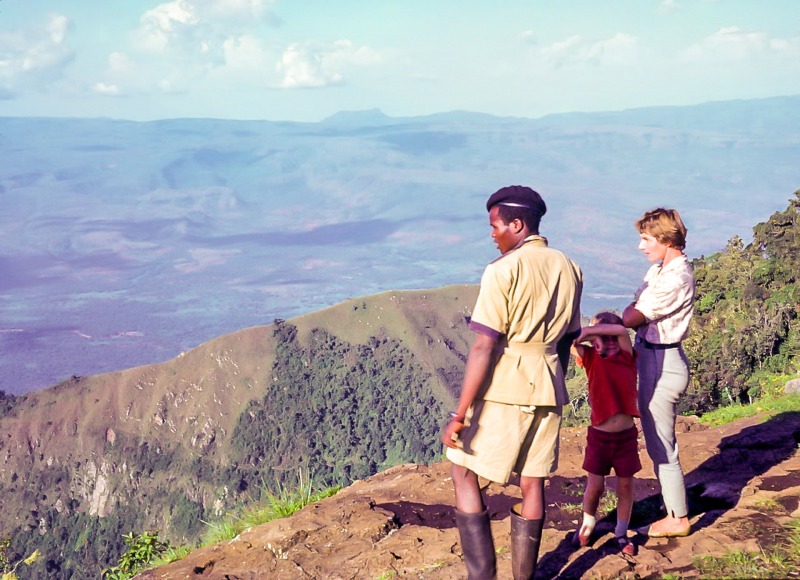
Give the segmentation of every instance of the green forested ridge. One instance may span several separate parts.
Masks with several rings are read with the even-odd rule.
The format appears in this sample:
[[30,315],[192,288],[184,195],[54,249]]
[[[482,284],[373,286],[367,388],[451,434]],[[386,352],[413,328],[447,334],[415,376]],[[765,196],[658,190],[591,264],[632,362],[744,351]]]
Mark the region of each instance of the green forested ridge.
[[762,394],[764,377],[797,373],[800,350],[800,327],[798,320],[800,309],[800,190],[795,193],[786,210],[774,213],[768,220],[755,226],[752,243],[745,245],[739,237],[732,238],[723,251],[693,261],[697,292],[694,318],[685,346],[692,374],[690,396],[684,401],[685,411],[705,411],[724,405],[747,401]]
[[11,538],[10,551],[12,562],[38,548],[44,556],[29,568],[19,570],[22,577],[50,576],[64,578],[96,577],[102,569],[116,562],[125,550],[123,534],[158,528],[172,545],[194,544],[207,528],[203,522],[213,522],[221,517],[215,498],[223,498],[224,509],[295,484],[299,468],[311,476],[318,487],[349,483],[392,465],[407,462],[430,462],[442,452],[436,438],[450,402],[439,400],[431,373],[416,361],[412,352],[396,339],[371,337],[363,344],[353,344],[313,326],[301,345],[295,325],[284,321],[273,326],[274,363],[264,370],[268,386],[264,396],[248,403],[226,443],[223,462],[176,445],[128,436],[118,428],[113,443],[106,442],[103,460],[122,475],[118,480],[109,474],[109,485],[115,488],[112,510],[102,517],[89,515],[85,500],[76,499],[79,482],[67,466],[56,465],[19,473],[7,488],[0,487],[0,492],[20,503],[18,525],[0,534]]
[[428,373],[414,361],[414,355],[397,340],[372,338],[367,344],[353,345],[319,329],[312,330],[309,346],[299,345],[296,327],[285,322],[275,326],[276,356],[272,370],[272,380],[263,398],[250,404],[242,415],[233,435],[233,446],[241,452],[248,468],[243,474],[246,478],[282,482],[302,468],[323,485],[345,485],[392,465],[404,462],[430,462],[442,451],[435,443],[447,407],[434,394]]

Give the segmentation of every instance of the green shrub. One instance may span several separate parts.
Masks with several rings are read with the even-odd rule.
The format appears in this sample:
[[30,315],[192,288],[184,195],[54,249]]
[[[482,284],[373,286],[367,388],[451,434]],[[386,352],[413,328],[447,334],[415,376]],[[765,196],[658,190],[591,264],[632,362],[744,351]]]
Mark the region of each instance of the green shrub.
[[132,532],[122,536],[128,548],[116,566],[110,567],[103,570],[103,576],[112,580],[123,580],[128,579],[148,565],[157,557],[169,549],[168,543],[160,541],[158,537],[158,531],[147,531],[137,535]]

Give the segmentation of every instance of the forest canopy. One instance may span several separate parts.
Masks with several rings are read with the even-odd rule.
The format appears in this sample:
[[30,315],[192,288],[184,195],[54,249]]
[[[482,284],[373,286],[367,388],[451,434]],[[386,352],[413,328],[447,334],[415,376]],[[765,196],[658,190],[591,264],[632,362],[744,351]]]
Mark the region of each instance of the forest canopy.
[[797,373],[800,350],[800,329],[797,322],[800,309],[800,251],[800,189],[790,201],[786,210],[774,213],[767,221],[753,227],[753,241],[746,245],[738,236],[731,239],[723,251],[692,261],[697,285],[695,312],[689,336],[684,344],[690,363],[692,379],[688,401],[695,411],[704,411],[735,402],[746,402],[763,394],[763,377]]

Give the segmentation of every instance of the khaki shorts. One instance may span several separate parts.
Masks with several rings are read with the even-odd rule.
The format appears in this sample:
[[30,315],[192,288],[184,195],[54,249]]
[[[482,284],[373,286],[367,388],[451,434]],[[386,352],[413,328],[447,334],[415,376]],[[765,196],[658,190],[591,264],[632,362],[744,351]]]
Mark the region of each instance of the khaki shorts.
[[556,469],[558,461],[559,432],[562,411],[560,406],[525,407],[480,400],[474,403],[467,415],[464,428],[459,434],[459,449],[446,448],[446,456],[454,464],[465,467],[482,477],[498,483],[507,483],[512,472],[527,477],[546,477]]

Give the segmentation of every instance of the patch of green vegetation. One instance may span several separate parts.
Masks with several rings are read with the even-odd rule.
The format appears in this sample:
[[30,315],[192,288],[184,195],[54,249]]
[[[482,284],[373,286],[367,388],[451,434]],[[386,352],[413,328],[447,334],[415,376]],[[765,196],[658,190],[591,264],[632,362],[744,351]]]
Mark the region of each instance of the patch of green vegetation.
[[564,503],[562,504],[556,504],[559,509],[564,512],[569,513],[580,514],[582,513],[583,507],[581,503]]
[[18,580],[16,572],[20,565],[24,564],[29,567],[38,561],[41,555],[38,549],[33,552],[26,558],[18,560],[16,563],[12,563],[7,554],[11,542],[10,538],[2,538],[0,541],[0,572],[2,580]]
[[158,539],[159,531],[147,531],[140,534],[135,534],[131,532],[123,536],[125,543],[128,547],[116,565],[103,569],[102,576],[111,580],[127,580],[145,568],[156,558],[169,549],[169,544]]
[[769,376],[793,375],[798,371],[800,351],[800,308],[800,254],[796,251],[800,243],[800,189],[790,198],[787,210],[775,213],[766,221],[753,227],[753,241],[747,245],[737,236],[731,239],[723,251],[693,260],[696,288],[695,311],[688,338],[683,343],[690,365],[691,383],[678,411],[701,414],[719,407],[741,403],[752,403],[754,398],[775,395],[779,383]]
[[245,530],[271,521],[289,516],[303,508],[320,500],[338,493],[340,488],[336,486],[322,489],[315,489],[311,479],[304,479],[300,472],[298,486],[291,489],[282,485],[278,492],[274,493],[266,489],[262,492],[260,501],[248,503],[219,522],[208,524],[208,529],[201,541],[202,546],[212,545],[235,537]]
[[755,500],[752,505],[757,509],[764,511],[770,512],[774,512],[783,511],[783,506],[777,501],[773,498],[769,497],[763,497]]
[[617,494],[611,491],[606,491],[600,499],[600,502],[598,508],[598,517],[604,517],[616,509],[618,501]]
[[752,403],[743,405],[737,404],[719,408],[701,416],[699,421],[710,426],[716,426],[729,423],[740,419],[766,413],[768,417],[775,414],[785,412],[800,411],[800,394],[792,394],[767,396]]
[[151,568],[156,568],[182,559],[191,553],[194,549],[193,547],[187,545],[174,547],[171,546],[149,564]]
[[12,415],[14,407],[21,401],[24,399],[24,396],[17,396],[6,392],[0,389],[0,418],[1,418],[7,415]]
[[786,578],[795,574],[800,567],[800,519],[796,519],[786,527],[788,534],[770,549],[757,552],[732,551],[722,557],[706,556],[696,558],[693,563],[702,575],[721,580],[745,578]]
[[[262,493],[260,502],[254,501],[244,505],[240,509],[218,522],[207,524],[207,531],[198,543],[197,547],[209,546],[232,539],[245,530],[271,521],[289,516],[306,506],[336,494],[340,489],[337,487],[315,490],[311,479],[304,479],[301,472],[298,477],[299,482],[296,488],[290,489],[283,486],[277,494],[265,489]],[[151,557],[146,565],[150,568],[156,568],[181,559],[193,551],[195,547],[186,545],[173,548],[166,543],[156,556]],[[126,578],[130,576],[107,576],[111,578]],[[126,543],[129,541],[126,535]]]

